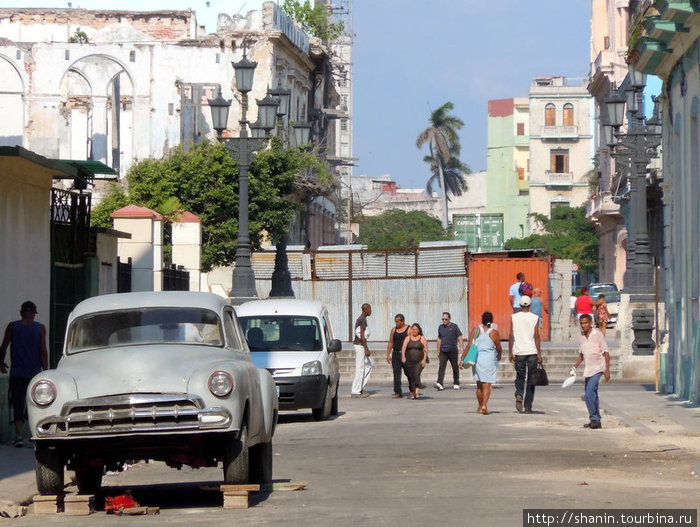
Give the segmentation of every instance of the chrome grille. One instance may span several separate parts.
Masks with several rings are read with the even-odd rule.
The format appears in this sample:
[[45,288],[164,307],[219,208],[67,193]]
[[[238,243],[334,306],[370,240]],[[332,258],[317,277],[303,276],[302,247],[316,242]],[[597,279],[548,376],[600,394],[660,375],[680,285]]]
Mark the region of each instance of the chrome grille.
[[196,396],[170,395],[145,395],[138,395],[98,398],[75,401],[65,404],[59,416],[51,416],[40,421],[37,426],[38,436],[69,436],[128,433],[207,429],[226,427],[231,421],[231,416],[227,409],[219,408],[206,408],[203,400]]

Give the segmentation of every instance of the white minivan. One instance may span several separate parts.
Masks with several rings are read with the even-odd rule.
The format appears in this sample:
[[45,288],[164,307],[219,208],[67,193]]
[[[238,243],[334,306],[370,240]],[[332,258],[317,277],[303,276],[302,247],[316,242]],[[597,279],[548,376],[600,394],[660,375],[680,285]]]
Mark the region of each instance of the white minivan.
[[269,299],[246,302],[236,308],[237,315],[245,334],[254,364],[271,372],[274,378],[278,392],[280,410],[294,410],[311,408],[315,419],[322,420],[338,413],[339,368],[336,353],[341,350],[341,341],[335,338],[327,309],[320,301],[288,299]]

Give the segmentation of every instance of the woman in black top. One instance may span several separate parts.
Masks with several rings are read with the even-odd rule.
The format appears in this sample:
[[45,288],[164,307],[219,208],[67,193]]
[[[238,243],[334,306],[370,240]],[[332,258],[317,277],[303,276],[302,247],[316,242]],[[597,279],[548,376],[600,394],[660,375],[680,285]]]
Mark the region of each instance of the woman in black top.
[[419,399],[420,395],[419,391],[420,385],[420,374],[422,369],[426,364],[428,344],[426,338],[423,336],[422,329],[419,324],[415,323],[410,328],[409,337],[404,340],[402,350],[402,361],[409,381],[410,399]]
[[403,369],[402,358],[401,352],[404,340],[409,333],[409,327],[405,322],[405,316],[400,313],[395,316],[395,326],[391,331],[388,342],[387,349],[387,360],[392,366],[394,385],[394,391],[393,398],[402,398],[401,377]]

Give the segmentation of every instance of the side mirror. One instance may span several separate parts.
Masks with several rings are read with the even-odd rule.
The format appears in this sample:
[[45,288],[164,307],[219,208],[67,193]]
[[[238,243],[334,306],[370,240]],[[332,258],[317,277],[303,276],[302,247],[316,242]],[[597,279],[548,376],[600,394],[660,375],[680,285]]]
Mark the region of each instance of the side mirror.
[[327,351],[330,353],[337,352],[341,351],[342,347],[341,341],[338,339],[332,339],[328,345]]

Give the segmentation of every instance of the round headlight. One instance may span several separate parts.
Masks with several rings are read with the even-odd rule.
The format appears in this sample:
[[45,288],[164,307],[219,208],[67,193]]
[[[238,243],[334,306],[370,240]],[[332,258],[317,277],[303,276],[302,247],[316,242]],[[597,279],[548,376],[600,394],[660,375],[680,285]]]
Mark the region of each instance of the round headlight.
[[44,379],[35,382],[31,389],[31,398],[34,403],[39,406],[48,406],[55,401],[57,391],[55,386],[51,381]]
[[210,392],[217,397],[225,397],[232,392],[234,385],[234,381],[231,375],[227,372],[221,371],[217,371],[210,376],[208,384]]

